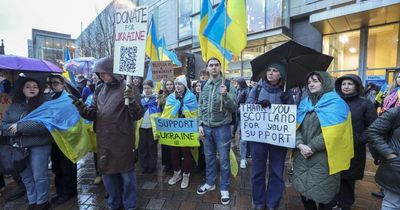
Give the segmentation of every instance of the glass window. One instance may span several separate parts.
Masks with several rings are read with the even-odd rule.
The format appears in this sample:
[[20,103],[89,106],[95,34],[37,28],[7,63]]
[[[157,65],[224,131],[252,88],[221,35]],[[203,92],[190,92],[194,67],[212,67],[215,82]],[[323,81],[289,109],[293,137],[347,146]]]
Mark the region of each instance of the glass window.
[[200,12],[201,4],[202,0],[194,0],[193,5],[193,14]]
[[267,0],[266,8],[266,12],[265,13],[267,14],[266,19],[266,29],[270,29],[282,26],[283,22],[282,4],[282,0]]
[[371,28],[369,29],[368,38],[367,64],[367,68],[377,68],[394,67],[398,65],[397,60],[398,60],[399,42],[398,44],[399,34],[399,24],[393,24],[377,27]]
[[191,18],[193,6],[193,0],[179,0],[179,4],[178,21],[178,31],[179,29],[178,37],[180,40],[183,39],[191,37],[192,33],[192,23]]
[[265,30],[265,0],[255,0],[251,1],[247,1],[246,4],[248,27],[248,33],[252,33]]
[[359,49],[360,37],[360,31],[351,31],[353,32],[348,32],[335,34],[331,35],[327,35],[323,37],[323,53],[331,56],[334,58],[328,70],[328,71],[341,70],[354,70],[358,69],[359,65],[359,53],[360,47]]
[[244,61],[248,60],[252,60],[256,57],[262,54],[263,54],[264,50],[264,46],[257,46],[256,47],[246,48],[243,52],[243,54],[242,58]]
[[355,70],[351,71],[329,71],[330,75],[335,79],[336,79],[344,75],[349,74],[353,74],[358,75],[358,70]]
[[193,34],[192,33],[193,38],[193,47],[197,47],[200,46],[199,39],[199,35],[200,19],[200,14],[197,15],[192,18],[193,24],[193,30],[192,28]]

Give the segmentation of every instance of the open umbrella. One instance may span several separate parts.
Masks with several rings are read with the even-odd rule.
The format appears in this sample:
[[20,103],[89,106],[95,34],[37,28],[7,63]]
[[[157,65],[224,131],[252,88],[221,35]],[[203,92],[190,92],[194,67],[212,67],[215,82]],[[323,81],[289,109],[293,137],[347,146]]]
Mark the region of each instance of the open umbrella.
[[21,57],[22,56],[6,55],[0,55],[0,70],[22,71],[26,71],[47,72],[52,72],[61,73],[64,71],[63,70],[54,64],[48,61],[40,59]]
[[265,70],[268,65],[274,62],[281,62],[286,65],[287,75],[285,86],[289,89],[293,87],[300,86],[304,85],[306,75],[310,72],[315,70],[326,71],[332,61],[333,57],[323,54],[313,49],[304,46],[297,43],[293,41],[289,41],[269,51],[264,54],[257,57],[251,61],[252,71],[252,80],[257,81],[265,75]]
[[66,69],[73,72],[75,74],[80,74],[89,75],[93,69],[94,68],[94,64],[96,60],[95,58],[91,57],[79,57],[81,58],[77,58],[69,60],[64,64],[65,69]]

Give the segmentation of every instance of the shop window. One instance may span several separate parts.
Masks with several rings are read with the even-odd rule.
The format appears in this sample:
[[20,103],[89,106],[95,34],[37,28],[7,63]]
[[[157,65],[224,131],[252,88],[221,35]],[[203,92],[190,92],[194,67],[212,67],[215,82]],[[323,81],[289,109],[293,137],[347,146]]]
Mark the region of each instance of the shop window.
[[394,67],[400,65],[398,62],[399,52],[399,24],[392,24],[378,27],[370,28],[368,34],[368,40],[367,63],[367,68],[370,69],[381,68]]
[[200,14],[195,15],[197,16],[192,17],[193,25],[193,30],[192,28],[193,34],[192,33],[193,40],[193,45],[191,46],[195,47],[199,47],[200,46],[199,39],[200,20]]
[[264,13],[264,17],[267,13],[265,26],[267,30],[279,27],[281,27],[283,23],[283,0],[267,0],[266,8],[266,12]]
[[328,70],[328,71],[345,70],[357,70],[359,66],[360,36],[360,31],[351,31],[353,32],[348,32],[335,34],[331,35],[325,35],[323,38],[323,53],[331,56],[334,58]]
[[355,71],[331,71],[329,72],[331,76],[335,79],[336,79],[344,75],[349,74],[353,74],[358,75],[358,70],[353,70]]
[[257,47],[246,48],[243,52],[242,58],[244,61],[247,60],[252,60],[256,57],[264,53],[264,46],[255,46]]
[[192,12],[193,6],[193,0],[179,0],[178,19],[178,39],[180,40],[190,38],[192,34],[192,24],[191,15],[194,13]]
[[252,1],[247,1],[246,4],[247,15],[248,29],[248,34],[261,31],[265,31],[265,0],[254,0]]

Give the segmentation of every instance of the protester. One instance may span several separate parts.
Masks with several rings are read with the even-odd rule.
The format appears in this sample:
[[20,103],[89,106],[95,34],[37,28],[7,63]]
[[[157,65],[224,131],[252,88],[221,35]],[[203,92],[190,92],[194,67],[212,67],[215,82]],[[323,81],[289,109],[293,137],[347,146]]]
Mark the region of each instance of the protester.
[[205,70],[200,71],[199,75],[199,79],[202,83],[205,82],[203,83],[207,82],[210,77],[210,74],[208,70],[207,71],[207,67]]
[[[161,118],[197,118],[198,112],[198,106],[195,95],[191,92],[187,86],[187,78],[183,75],[176,78],[175,83],[176,88],[175,92],[169,95],[166,102],[165,108],[162,113]],[[169,179],[168,184],[173,185],[181,180],[181,188],[183,189],[189,187],[189,179],[193,161],[191,149],[193,148],[188,147],[175,147],[171,146],[170,149],[171,155],[172,165],[174,172],[173,176]],[[181,158],[180,153],[184,154],[183,155],[183,162],[181,165]],[[180,173],[183,171],[183,174]]]
[[202,89],[202,93],[199,100],[199,134],[201,138],[203,138],[205,156],[206,158],[206,182],[197,189],[197,194],[204,194],[215,189],[215,185],[217,173],[216,168],[216,154],[219,153],[220,165],[221,172],[220,175],[220,183],[221,203],[225,205],[229,204],[230,200],[229,189],[231,180],[230,167],[230,156],[229,156],[231,140],[231,133],[230,124],[232,120],[232,113],[236,112],[235,89],[232,85],[228,88],[224,78],[221,77],[221,64],[219,60],[215,58],[210,58],[207,63],[207,69],[210,75],[210,79],[207,81]]
[[400,72],[396,74],[393,81],[394,85],[394,87],[388,94],[384,99],[380,114],[381,114],[390,109],[391,108],[395,107],[400,106]]
[[376,182],[384,189],[384,196],[381,208],[383,210],[396,210],[400,209],[400,161],[398,157],[400,153],[400,107],[396,107],[390,109],[385,112],[375,121],[371,125],[367,130],[368,140],[371,146],[376,158],[380,161],[375,177]]
[[88,78],[87,80],[84,76],[85,75],[78,75],[76,81],[76,85],[78,90],[81,95],[83,91],[83,90],[87,85]]
[[194,93],[196,97],[197,101],[198,101],[200,96],[202,85],[201,81],[197,81],[194,85]]
[[[237,81],[237,87],[236,100],[238,104],[236,125],[235,125],[238,129],[240,135],[240,104],[245,104],[250,91],[248,86],[246,82],[243,78],[239,78]],[[247,164],[246,158],[247,150],[247,141],[242,141],[241,137],[239,137],[240,143],[240,168],[245,169]]]
[[[56,191],[56,195],[51,199],[51,203],[54,207],[62,204],[66,202],[77,195],[77,165],[67,158],[59,148],[55,142],[54,142],[52,146],[51,157],[52,166],[52,170],[55,175],[54,180]],[[63,76],[59,74],[53,74],[49,76],[49,84],[53,92],[52,97],[53,100],[59,98],[63,92],[65,88],[65,82]]]
[[377,86],[374,83],[370,82],[369,84],[368,82],[367,88],[365,90],[365,97],[369,100],[374,104],[376,103],[376,96],[378,92]]
[[5,77],[4,72],[1,72],[0,70],[0,93],[5,93],[9,94],[11,91],[11,84],[9,80]]
[[[107,57],[99,60],[95,63],[94,71],[100,78],[104,82],[96,88],[91,105],[87,108],[81,100],[75,100],[74,104],[79,111],[82,117],[95,122],[95,126],[97,145],[98,163],[98,167],[103,179],[103,183],[108,194],[108,200],[107,204],[109,209],[118,209],[122,207],[129,210],[137,208],[136,180],[134,170],[135,164],[134,153],[133,149],[135,144],[134,139],[134,121],[140,119],[143,115],[143,110],[139,103],[140,97],[137,87],[125,89],[127,84],[121,75],[113,74],[113,65],[114,61],[112,57]],[[125,105],[125,99],[129,99],[129,105]]]
[[152,173],[156,170],[157,164],[157,143],[154,139],[152,119],[151,115],[161,112],[158,107],[156,99],[156,95],[153,90],[154,86],[152,80],[145,80],[143,83],[143,95],[141,100],[141,104],[144,108],[144,115],[142,120],[138,123],[139,129],[139,159],[142,169],[142,173]]
[[31,121],[17,122],[22,118],[39,106],[46,100],[43,97],[43,88],[37,80],[29,78],[23,78],[16,89],[12,104],[10,106],[5,113],[1,126],[2,135],[9,137],[10,144],[23,148],[27,148],[29,152],[29,156],[26,162],[26,169],[20,173],[23,182],[27,190],[27,196],[29,205],[27,209],[33,209],[37,210],[50,208],[49,197],[49,179],[47,165],[51,150],[51,137],[47,129],[41,122]]
[[[162,112],[163,112],[167,97],[171,94],[174,93],[175,89],[174,81],[172,80],[168,80],[163,83],[162,82],[162,87],[157,97],[158,108],[159,107]],[[171,156],[170,151],[170,147],[166,145],[161,145],[161,153],[162,165],[164,165],[164,172],[169,172],[172,168]]]
[[301,199],[306,210],[313,209],[326,210],[330,210],[335,206],[334,197],[339,192],[340,184],[340,171],[349,169],[350,165],[350,161],[354,154],[350,114],[347,104],[333,91],[334,87],[332,77],[326,72],[314,71],[307,76],[307,90],[309,96],[302,100],[298,108],[297,122],[299,126],[296,133],[296,148],[294,152],[293,188],[301,194]]
[[366,149],[367,137],[365,132],[370,125],[377,117],[377,115],[374,104],[369,100],[361,96],[363,89],[361,80],[357,75],[349,74],[350,75],[345,75],[339,78],[335,81],[335,88],[340,97],[343,98],[349,107],[351,112],[353,132],[354,148],[354,157],[351,161],[350,169],[341,172],[341,179],[340,190],[335,199],[339,207],[343,210],[350,210],[355,200],[355,186],[356,180],[360,180],[363,178],[366,159]]
[[143,79],[142,77],[134,76],[132,80],[133,86],[137,87],[139,90],[141,94],[143,91]]
[[[285,186],[283,174],[284,170],[284,166],[287,148],[270,144],[257,142],[250,142],[250,147],[253,165],[252,170],[252,175],[251,179],[252,183],[252,196],[256,209],[268,208],[271,209],[277,209],[279,205]],[[259,104],[263,107],[269,107],[273,104],[284,104],[293,103],[288,92],[283,92],[283,86],[286,73],[286,68],[284,64],[279,62],[269,64],[266,68],[264,79],[260,80],[251,90],[247,99],[247,103],[255,104]],[[269,176],[268,177],[268,187],[265,180],[266,174],[267,160],[269,160],[268,167]]]

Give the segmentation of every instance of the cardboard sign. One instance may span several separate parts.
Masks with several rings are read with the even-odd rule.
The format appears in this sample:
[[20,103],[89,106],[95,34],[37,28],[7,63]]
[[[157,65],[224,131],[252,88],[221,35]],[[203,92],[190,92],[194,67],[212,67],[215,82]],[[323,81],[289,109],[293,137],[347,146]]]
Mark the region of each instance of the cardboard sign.
[[187,118],[175,118],[171,119],[159,118],[155,118],[156,127],[156,131],[158,135],[159,139],[159,143],[165,145],[179,147],[200,147],[198,130],[197,119]]
[[136,7],[136,8],[125,10],[117,10],[115,14],[115,37],[114,60],[114,65],[113,72],[117,74],[121,74],[131,76],[139,76],[143,77],[144,73],[145,59],[145,53],[147,34],[148,12],[147,7]]
[[296,105],[289,105],[273,104],[270,109],[268,108],[261,108],[261,106],[257,104],[241,104],[240,110],[241,128],[241,136],[242,140],[266,143],[284,147],[295,148],[295,143],[297,107]]
[[151,62],[152,77],[153,81],[158,81],[165,80],[163,81],[169,80],[173,80],[174,78],[174,74],[172,61],[158,61],[154,62]]

